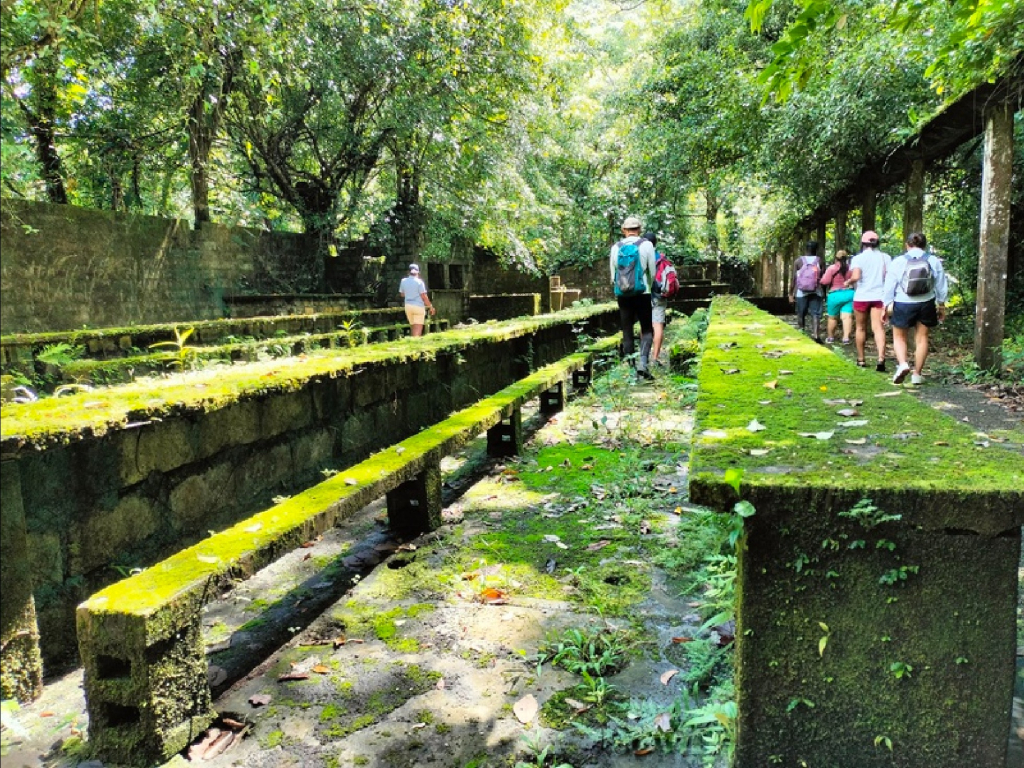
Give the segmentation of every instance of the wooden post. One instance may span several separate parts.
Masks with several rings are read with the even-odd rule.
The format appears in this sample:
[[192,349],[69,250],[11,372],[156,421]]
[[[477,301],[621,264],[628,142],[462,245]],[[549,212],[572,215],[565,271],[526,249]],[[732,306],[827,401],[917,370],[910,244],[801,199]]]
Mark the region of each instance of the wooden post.
[[918,158],[913,160],[910,173],[906,181],[905,190],[903,231],[903,243],[907,241],[911,233],[918,232],[923,232],[924,228],[923,216],[925,187],[924,180],[924,161]]
[[876,226],[876,193],[873,186],[866,186],[863,191],[861,217],[861,232],[869,230],[875,230]]
[[1001,367],[1001,347],[1004,336],[1005,309],[1012,180],[1014,114],[1007,100],[986,109],[981,210],[979,259],[974,350],[974,360],[982,369],[998,371]]

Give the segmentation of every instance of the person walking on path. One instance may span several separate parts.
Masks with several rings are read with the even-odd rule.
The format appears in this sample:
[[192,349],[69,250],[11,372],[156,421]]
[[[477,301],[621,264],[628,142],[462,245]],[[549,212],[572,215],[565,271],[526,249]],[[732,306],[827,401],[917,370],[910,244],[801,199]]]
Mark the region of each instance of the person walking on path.
[[853,306],[856,327],[855,340],[858,366],[865,367],[865,348],[868,325],[870,324],[876,348],[877,358],[876,371],[885,372],[885,349],[886,337],[883,321],[884,312],[883,291],[887,271],[892,257],[878,249],[879,237],[876,232],[869,230],[863,233],[861,239],[862,250],[852,258],[845,287],[854,287]]
[[[661,296],[656,290],[656,286],[652,285],[651,299],[652,311],[653,340],[650,360],[653,365],[658,366],[662,365],[659,358],[663,340],[666,321],[667,299]],[[648,241],[655,247],[655,265],[664,255],[657,251],[657,235],[653,232],[646,232],[642,238]]]
[[656,258],[654,245],[640,237],[642,225],[638,218],[629,215],[621,225],[623,238],[612,246],[610,253],[610,275],[619,308],[623,358],[632,360],[635,349],[634,323],[639,322],[641,330],[639,355],[635,363],[637,376],[646,379],[654,378],[648,369],[649,354],[653,343],[653,334],[651,288],[655,272]]
[[908,337],[910,328],[915,328],[915,352],[911,384],[918,385],[924,383],[922,372],[928,354],[929,340],[929,329],[945,319],[945,303],[948,297],[948,281],[940,260],[925,251],[927,241],[923,233],[912,233],[907,240],[907,252],[892,261],[884,283],[883,303],[893,329],[893,345],[898,365],[893,378],[893,384],[899,384],[912,372],[908,360]]
[[807,241],[805,255],[798,258],[794,264],[789,301],[795,305],[798,326],[803,332],[807,315],[811,317],[811,337],[820,344],[820,322],[822,311],[822,289],[820,283],[822,268],[821,261],[817,254],[818,246],[817,241]]
[[849,270],[847,250],[838,250],[835,255],[835,260],[826,270],[820,281],[827,291],[826,302],[827,318],[827,337],[824,341],[828,344],[834,343],[837,324],[841,320],[843,333],[841,343],[845,345],[851,344],[851,334],[853,326],[853,303],[854,289],[846,287],[846,281]]
[[419,269],[417,264],[409,264],[409,274],[400,282],[399,293],[404,299],[405,312],[411,329],[411,336],[416,337],[423,336],[426,312],[429,311],[432,317],[437,313],[428,296],[426,285],[419,277]]

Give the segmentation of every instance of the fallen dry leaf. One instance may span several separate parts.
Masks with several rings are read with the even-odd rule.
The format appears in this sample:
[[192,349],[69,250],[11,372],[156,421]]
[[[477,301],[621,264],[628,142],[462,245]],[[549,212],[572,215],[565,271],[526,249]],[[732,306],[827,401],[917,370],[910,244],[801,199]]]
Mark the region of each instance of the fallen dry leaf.
[[897,396],[902,394],[902,390],[897,390],[895,391],[891,391],[879,393],[875,394],[875,397],[888,397]]
[[248,699],[249,703],[254,707],[258,707],[268,705],[272,700],[272,696],[269,694],[255,694]]
[[760,423],[757,419],[753,419],[746,427],[747,431],[756,433],[757,432],[765,430],[766,426]]
[[537,700],[531,693],[522,698],[513,705],[513,711],[519,721],[524,724],[529,724],[537,714],[539,707]]
[[585,549],[588,551],[596,551],[601,549],[605,547],[611,543],[610,540],[605,540],[603,539],[590,545]]
[[211,746],[222,733],[219,728],[211,728],[205,734],[199,742],[193,744],[189,747],[188,756],[189,761],[194,762],[202,761]]
[[312,667],[311,671],[321,675],[325,675],[330,673],[330,668],[324,665],[316,665]]
[[665,712],[656,716],[654,720],[655,726],[664,732],[669,732],[671,729],[671,718],[669,713]]
[[228,749],[236,741],[236,734],[230,731],[224,731],[212,742],[203,755],[202,760],[205,761],[211,760],[218,756]]
[[846,409],[841,409],[836,412],[838,416],[839,415],[848,418],[860,415],[859,411],[855,409],[851,408],[844,408]]
[[728,437],[728,433],[722,430],[712,429],[706,429],[700,434],[705,437],[716,438],[724,438]]
[[777,380],[773,380],[763,384],[764,388],[768,388],[773,390],[777,388],[778,382]]
[[440,678],[437,682],[435,686],[436,690],[444,690],[445,688],[445,682],[444,678]]
[[859,438],[855,439],[846,439],[844,442],[848,444],[857,445],[863,445],[867,442],[866,438]]
[[834,435],[834,431],[829,431],[825,432],[819,432],[815,433],[805,432],[801,432],[797,433],[799,436],[813,438],[820,440],[828,440]]
[[588,711],[592,706],[567,697],[563,701],[574,710],[575,714],[579,714]]
[[679,670],[673,669],[665,672],[660,676],[660,680],[663,685],[667,685],[672,679],[672,678],[678,674]]
[[654,748],[649,747],[643,748],[635,751],[633,755],[639,756],[643,756],[651,754],[654,752]]
[[672,643],[679,644],[692,642],[692,637],[674,637],[671,639]]
[[487,604],[503,604],[507,603],[508,594],[503,590],[491,587],[489,587],[481,591],[479,598],[480,602]]
[[39,717],[46,718],[55,716],[53,715],[55,714],[51,711],[44,711],[39,714]]
[[248,726],[244,723],[229,717],[221,717],[221,722],[230,728],[235,731],[240,731],[246,728]]
[[749,453],[753,456],[762,456],[767,455],[770,451],[770,449],[750,449]]
[[301,672],[288,672],[278,677],[277,682],[293,681],[306,680],[311,676],[307,673]]

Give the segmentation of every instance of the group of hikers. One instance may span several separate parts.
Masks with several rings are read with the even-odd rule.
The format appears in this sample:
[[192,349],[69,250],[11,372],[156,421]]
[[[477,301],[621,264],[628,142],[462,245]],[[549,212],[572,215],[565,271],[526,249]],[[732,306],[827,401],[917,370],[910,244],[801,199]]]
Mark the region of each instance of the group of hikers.
[[[941,261],[927,250],[927,240],[921,232],[911,233],[906,241],[906,253],[894,258],[879,249],[879,235],[868,229],[861,235],[861,251],[850,258],[846,250],[837,251],[832,264],[823,270],[816,241],[806,242],[806,252],[794,262],[789,298],[795,306],[798,325],[802,331],[810,318],[810,336],[821,344],[820,323],[824,301],[828,318],[826,344],[834,344],[838,324],[842,325],[841,344],[850,344],[853,326],[858,366],[866,367],[865,346],[870,326],[877,356],[876,371],[885,372],[886,323],[892,326],[894,351],[897,364],[893,377],[893,384],[901,384],[910,374],[912,385],[924,384],[923,369],[928,354],[929,330],[945,318],[948,283]],[[912,329],[914,337],[914,365],[910,366],[908,339]]]
[[[827,344],[836,343],[837,328],[842,328],[841,344],[855,343],[858,366],[866,367],[865,348],[870,327],[877,356],[876,371],[886,372],[886,324],[891,325],[896,363],[893,384],[900,384],[910,375],[912,384],[923,384],[923,367],[928,356],[929,330],[944,319],[949,284],[940,259],[928,251],[925,235],[916,232],[907,237],[905,253],[895,258],[879,249],[879,234],[868,229],[861,235],[861,251],[851,258],[845,250],[837,250],[832,264],[824,269],[816,241],[806,242],[806,253],[795,261],[789,297],[795,308],[798,326],[803,330],[810,319],[810,336],[821,344],[820,325],[824,305],[827,315]],[[642,235],[642,222],[630,215],[621,223],[622,238],[611,247],[609,264],[611,279],[619,310],[623,357],[632,362],[638,378],[652,379],[651,364],[659,366],[668,299],[678,287],[678,278],[671,262],[656,250],[657,235],[651,231]],[[412,264],[400,287],[413,336],[422,335],[426,312],[435,313],[416,264]],[[914,365],[910,366],[908,338],[914,329]],[[637,322],[640,326],[639,351],[633,327]]]

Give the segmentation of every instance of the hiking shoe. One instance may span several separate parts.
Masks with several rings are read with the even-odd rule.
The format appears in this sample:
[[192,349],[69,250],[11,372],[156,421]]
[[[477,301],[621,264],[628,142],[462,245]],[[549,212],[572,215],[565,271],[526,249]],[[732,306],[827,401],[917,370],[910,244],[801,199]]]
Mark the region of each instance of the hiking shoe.
[[879,372],[883,373],[886,372],[885,360],[877,362],[875,370]]
[[833,344],[835,343],[835,339],[833,337],[829,336],[830,337],[826,337],[825,342],[827,344]]
[[862,360],[857,360],[856,363],[857,366],[862,368],[866,367],[866,361]]
[[642,379],[649,380],[653,380],[654,378],[650,371],[646,370],[637,370],[637,376]]
[[904,363],[898,365],[892,380],[893,384],[901,384],[910,372],[910,366]]
[[925,383],[923,376],[915,373],[911,377],[911,385],[921,385]]

